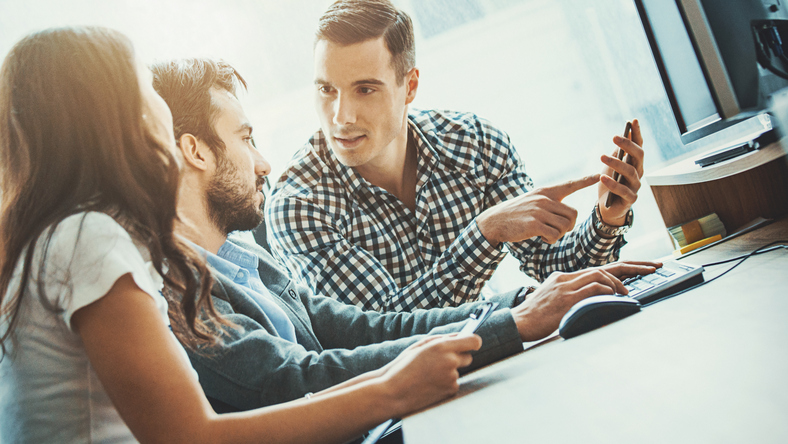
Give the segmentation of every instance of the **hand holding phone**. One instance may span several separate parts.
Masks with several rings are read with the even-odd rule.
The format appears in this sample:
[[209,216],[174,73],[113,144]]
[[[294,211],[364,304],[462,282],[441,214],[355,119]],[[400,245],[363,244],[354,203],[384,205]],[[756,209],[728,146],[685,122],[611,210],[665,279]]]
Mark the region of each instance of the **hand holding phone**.
[[[469,320],[460,331],[459,334],[473,334],[495,309],[499,303],[486,301],[481,304],[469,314]],[[397,433],[401,434],[401,420],[397,419],[390,419],[371,430],[362,443],[363,444],[373,444],[378,443],[381,439]]]
[[[630,156],[622,149],[618,148],[617,157],[620,160],[624,160],[626,163],[631,164]],[[608,195],[605,203],[605,207],[608,208],[614,203],[618,196],[609,191],[608,190]],[[626,139],[630,139],[631,135],[632,126],[631,122],[627,122],[624,132],[623,137]],[[621,183],[623,179],[619,173],[614,171],[612,177],[616,182]]]
[[473,334],[494,310],[499,304],[495,302],[484,302],[469,315],[469,320],[458,333],[463,334]]
[[[459,334],[473,334],[495,309],[499,303],[487,301],[483,303],[469,314],[469,320],[460,331]],[[399,433],[401,436],[401,420],[397,419],[390,419],[371,430],[362,443],[363,444],[373,444],[378,443],[381,439],[393,434]]]

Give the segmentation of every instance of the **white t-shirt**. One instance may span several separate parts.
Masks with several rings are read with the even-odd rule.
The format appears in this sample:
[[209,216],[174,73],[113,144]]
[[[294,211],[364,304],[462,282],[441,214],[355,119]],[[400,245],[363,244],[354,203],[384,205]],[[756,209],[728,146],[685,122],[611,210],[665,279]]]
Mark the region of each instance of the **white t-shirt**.
[[[71,328],[70,320],[75,311],[103,297],[121,276],[130,273],[137,286],[155,299],[163,321],[169,326],[166,300],[160,293],[164,281],[152,266],[146,247],[137,246],[123,227],[105,213],[90,212],[73,215],[62,221],[55,230],[43,263],[43,245],[48,229],[37,242],[27,293],[23,299],[15,333],[17,342],[7,341],[10,352],[0,364],[0,443],[41,443],[136,442],[107,395],[87,357],[81,338]],[[43,303],[38,290],[38,271],[41,263],[45,265],[44,285],[47,306]],[[20,286],[21,260],[8,290],[12,295]]]

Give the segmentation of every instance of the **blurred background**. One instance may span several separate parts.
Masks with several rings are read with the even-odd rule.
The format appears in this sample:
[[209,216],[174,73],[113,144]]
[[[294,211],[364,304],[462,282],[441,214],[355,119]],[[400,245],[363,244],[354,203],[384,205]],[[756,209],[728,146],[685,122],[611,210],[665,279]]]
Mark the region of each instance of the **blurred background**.
[[[613,135],[622,133],[627,119],[638,118],[643,129],[647,174],[686,154],[632,0],[395,0],[414,20],[417,42],[417,65],[420,69],[420,88],[413,107],[472,111],[508,132],[537,185],[549,185],[601,171],[600,155],[614,152]],[[312,46],[317,19],[332,1],[324,0],[0,0],[0,53],[4,56],[16,41],[28,33],[48,27],[67,25],[101,25],[118,29],[130,37],[144,62],[183,57],[204,56],[224,59],[236,67],[249,82],[249,90],[240,97],[255,128],[256,145],[273,166],[273,179],[279,176],[292,155],[320,125],[313,107]],[[635,208],[635,227],[627,234],[622,259],[652,259],[668,255],[673,248],[649,188],[645,183]],[[579,221],[591,213],[596,196],[595,187],[575,194],[565,200],[580,211]],[[494,282],[520,280],[513,259],[504,263]]]

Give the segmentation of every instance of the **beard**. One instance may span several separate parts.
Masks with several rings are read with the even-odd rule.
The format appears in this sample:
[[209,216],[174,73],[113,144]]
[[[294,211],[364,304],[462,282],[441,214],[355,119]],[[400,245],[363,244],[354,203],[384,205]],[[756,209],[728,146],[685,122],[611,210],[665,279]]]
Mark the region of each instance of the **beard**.
[[207,201],[209,214],[212,221],[225,235],[235,231],[245,231],[255,229],[263,220],[264,212],[262,203],[258,207],[255,203],[255,196],[258,192],[257,190],[265,180],[265,176],[258,176],[257,181],[254,188],[241,177],[240,171],[221,153],[217,153],[217,169],[207,188]]

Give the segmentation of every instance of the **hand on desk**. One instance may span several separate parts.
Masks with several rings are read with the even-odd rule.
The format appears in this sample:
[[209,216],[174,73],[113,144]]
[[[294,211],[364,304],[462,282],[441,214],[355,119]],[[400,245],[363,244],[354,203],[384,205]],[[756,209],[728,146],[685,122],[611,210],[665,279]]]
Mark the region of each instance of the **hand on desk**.
[[637,275],[646,275],[655,272],[662,264],[657,262],[623,261],[570,273],[554,272],[543,282],[535,292],[529,295],[523,303],[512,309],[513,316],[522,340],[528,342],[544,338],[556,330],[561,319],[572,306],[581,300],[591,296],[610,294],[627,294],[628,290],[623,286],[622,279]]
[[[599,200],[598,200],[602,221],[611,226],[621,226],[625,224],[627,213],[637,199],[637,194],[641,186],[640,178],[644,175],[643,165],[644,159],[643,142],[639,123],[636,118],[632,123],[632,131],[629,139],[616,135],[613,140],[618,147],[612,156],[603,155],[601,159],[605,166],[602,173],[598,190]],[[629,163],[618,159],[616,154],[620,148],[629,155]],[[609,208],[605,206],[608,192],[612,192],[620,198],[615,199]],[[615,171],[622,176],[622,182],[618,183],[612,177]]]
[[537,188],[523,195],[502,202],[486,210],[476,218],[477,225],[486,239],[495,245],[504,242],[517,242],[536,237],[541,237],[545,242],[552,244],[559,240],[567,232],[574,227],[577,216],[577,210],[561,202],[568,195],[599,182],[601,176],[597,174],[549,187]]

